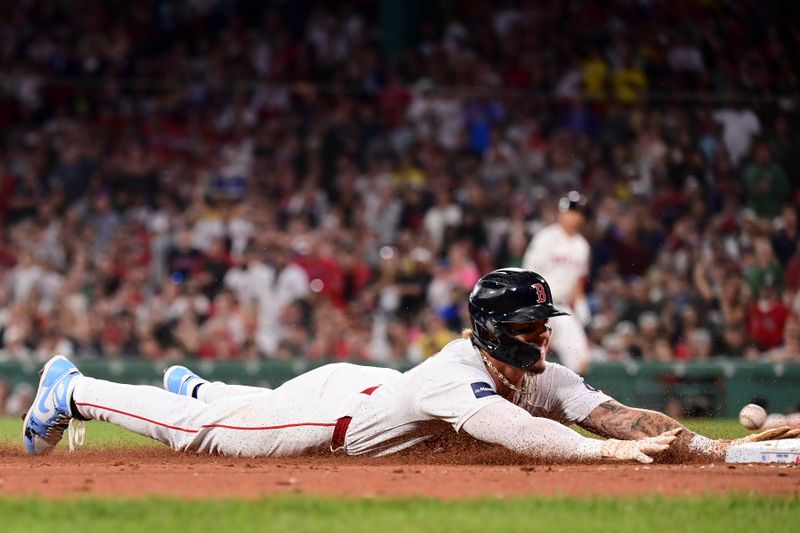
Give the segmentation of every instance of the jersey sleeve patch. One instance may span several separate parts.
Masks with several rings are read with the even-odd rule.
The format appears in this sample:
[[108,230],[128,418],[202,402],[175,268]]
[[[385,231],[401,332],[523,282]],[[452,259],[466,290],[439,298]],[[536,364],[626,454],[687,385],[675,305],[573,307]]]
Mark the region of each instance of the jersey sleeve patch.
[[484,382],[475,382],[470,384],[474,395],[476,398],[480,398],[497,394],[488,383]]

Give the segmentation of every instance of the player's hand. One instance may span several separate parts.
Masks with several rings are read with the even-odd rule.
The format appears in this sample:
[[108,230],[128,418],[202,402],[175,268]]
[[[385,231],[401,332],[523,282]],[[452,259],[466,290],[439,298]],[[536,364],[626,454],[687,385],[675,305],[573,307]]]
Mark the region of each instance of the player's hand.
[[661,453],[667,450],[671,445],[683,428],[675,428],[675,429],[665,432],[655,437],[649,437],[630,441],[611,439],[604,441],[601,451],[602,458],[608,458],[620,460],[635,460],[641,463],[649,463],[653,462],[653,456]]
[[753,442],[760,442],[768,440],[780,440],[794,438],[800,435],[800,428],[793,428],[789,426],[785,426],[767,430],[758,433],[752,434],[742,438],[731,441],[735,444]]
[[709,441],[710,445],[705,448],[703,452],[711,455],[714,459],[721,460],[725,458],[727,450],[731,445],[772,440],[780,440],[798,437],[800,434],[800,428],[793,428],[789,426],[782,426],[784,427],[775,428],[752,434],[742,438],[731,440],[724,439]]

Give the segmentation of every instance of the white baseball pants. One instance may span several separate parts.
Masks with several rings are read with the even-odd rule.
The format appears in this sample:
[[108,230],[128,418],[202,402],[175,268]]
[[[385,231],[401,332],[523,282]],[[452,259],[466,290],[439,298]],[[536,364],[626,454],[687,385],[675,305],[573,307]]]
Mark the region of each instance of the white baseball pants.
[[155,387],[119,384],[91,378],[79,378],[72,398],[81,417],[105,421],[167,444],[175,450],[214,453],[233,456],[289,456],[326,450],[330,449],[331,437],[338,418],[351,414],[357,405],[367,397],[360,392],[395,378],[398,372],[390,369],[337,363],[315,369],[289,381],[274,390],[215,383],[201,386],[198,392],[199,399],[177,395]]

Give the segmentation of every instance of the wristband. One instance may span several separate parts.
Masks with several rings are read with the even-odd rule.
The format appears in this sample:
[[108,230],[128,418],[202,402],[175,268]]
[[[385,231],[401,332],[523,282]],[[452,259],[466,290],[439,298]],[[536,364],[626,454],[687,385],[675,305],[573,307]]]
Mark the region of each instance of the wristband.
[[697,434],[692,437],[692,438],[688,444],[688,448],[693,452],[704,454],[709,454],[713,452],[715,441],[707,437]]

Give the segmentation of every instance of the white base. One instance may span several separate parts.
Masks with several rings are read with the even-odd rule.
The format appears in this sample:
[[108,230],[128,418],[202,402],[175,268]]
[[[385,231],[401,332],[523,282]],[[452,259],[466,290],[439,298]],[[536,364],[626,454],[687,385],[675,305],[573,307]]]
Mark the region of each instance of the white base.
[[800,439],[785,439],[733,445],[729,447],[726,456],[726,463],[791,463],[800,464]]

